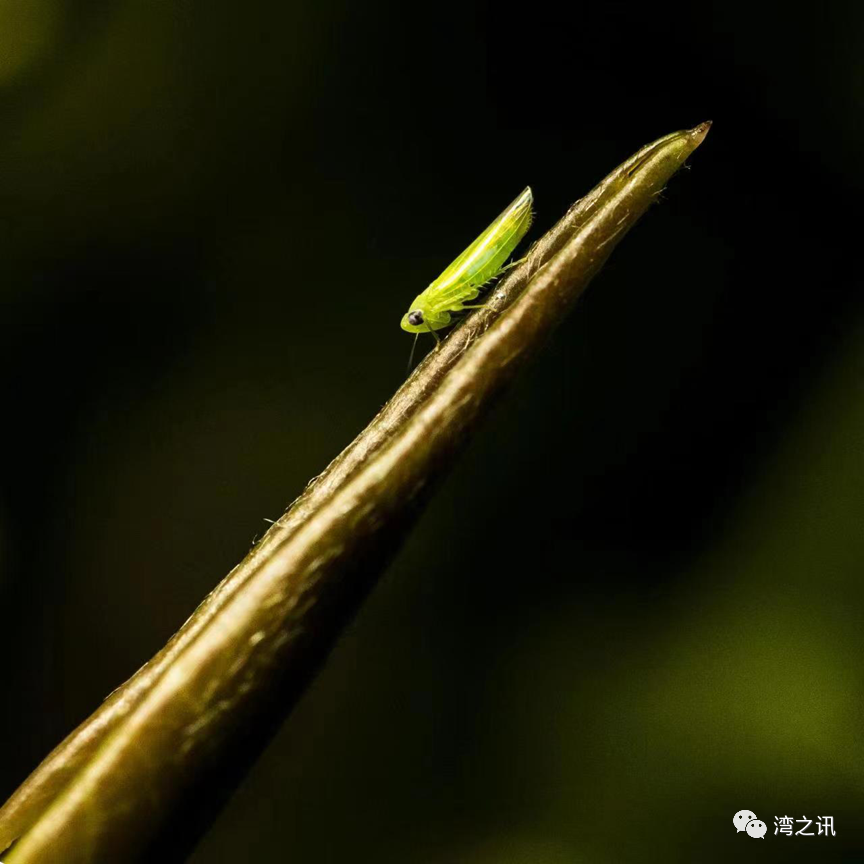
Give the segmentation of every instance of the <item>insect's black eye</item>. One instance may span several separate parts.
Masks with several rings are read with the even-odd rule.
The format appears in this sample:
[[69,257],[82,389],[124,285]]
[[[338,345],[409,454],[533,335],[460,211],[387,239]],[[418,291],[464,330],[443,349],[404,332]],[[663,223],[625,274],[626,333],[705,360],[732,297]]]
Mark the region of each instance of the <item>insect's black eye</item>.
[[423,322],[423,315],[422,311],[416,310],[409,313],[408,317],[408,321],[411,325],[416,326],[420,326]]

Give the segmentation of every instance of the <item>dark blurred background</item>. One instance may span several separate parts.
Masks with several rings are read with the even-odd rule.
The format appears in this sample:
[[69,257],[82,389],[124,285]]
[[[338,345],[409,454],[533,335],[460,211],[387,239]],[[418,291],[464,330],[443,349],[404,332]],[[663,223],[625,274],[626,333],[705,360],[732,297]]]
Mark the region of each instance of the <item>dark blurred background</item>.
[[[864,584],[864,318],[860,258],[864,77],[864,5],[849,1],[799,11],[782,4],[438,4],[276,2],[6,0],[0,8],[0,407],[0,588],[2,675],[0,798],[5,798],[54,745],[159,648],[298,492],[360,430],[401,381],[411,339],[397,325],[409,301],[529,182],[537,198],[536,239],[618,162],[655,137],[712,118],[710,137],[612,259],[540,360],[508,396],[441,491],[319,679],[192,858],[194,864],[250,861],[551,864],[635,861],[860,860],[864,852]],[[773,837],[775,816],[834,816],[837,837]],[[764,842],[734,833],[732,814],[746,807],[770,826]]]

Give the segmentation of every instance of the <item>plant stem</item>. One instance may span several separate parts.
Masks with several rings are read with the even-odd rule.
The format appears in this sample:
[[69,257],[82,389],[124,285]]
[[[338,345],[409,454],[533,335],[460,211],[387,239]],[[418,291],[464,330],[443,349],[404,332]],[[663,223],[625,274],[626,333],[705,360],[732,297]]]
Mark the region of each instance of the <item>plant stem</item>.
[[[432,352],[363,433],[327,468],[207,599],[167,646],[49,756],[0,812],[0,848],[22,835],[6,864],[77,864],[140,860],[178,829],[193,841],[219,802],[210,779],[227,769],[239,776],[296,701],[392,555],[428,497],[490,405],[556,327],[616,245],[708,132],[708,123],[671,135],[642,149],[575,205],[495,290],[490,305],[472,315]],[[182,844],[170,843],[173,854],[182,854]]]

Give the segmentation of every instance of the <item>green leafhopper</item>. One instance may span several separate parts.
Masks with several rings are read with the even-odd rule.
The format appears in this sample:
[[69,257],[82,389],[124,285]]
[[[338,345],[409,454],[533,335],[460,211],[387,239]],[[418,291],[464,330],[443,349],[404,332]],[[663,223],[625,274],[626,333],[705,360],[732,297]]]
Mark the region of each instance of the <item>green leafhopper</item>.
[[529,228],[532,220],[533,192],[528,186],[475,241],[450,264],[440,276],[415,298],[401,322],[402,329],[415,334],[430,332],[439,341],[436,331],[452,324],[452,315],[478,307],[464,305],[477,298],[482,287],[501,272],[504,264]]

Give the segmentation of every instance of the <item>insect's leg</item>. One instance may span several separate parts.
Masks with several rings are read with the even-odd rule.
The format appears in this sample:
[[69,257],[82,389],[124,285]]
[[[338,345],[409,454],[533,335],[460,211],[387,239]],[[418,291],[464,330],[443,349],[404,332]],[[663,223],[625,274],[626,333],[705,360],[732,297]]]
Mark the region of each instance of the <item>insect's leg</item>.
[[437,344],[440,345],[441,341],[440,337],[437,334],[431,327],[427,322],[428,333],[429,332],[432,334],[435,339]]
[[512,261],[502,267],[495,276],[500,276],[511,269],[521,264],[527,260],[527,255]]
[[486,303],[481,303],[483,304],[474,305],[460,304],[459,310],[473,310],[486,308],[490,304]]

